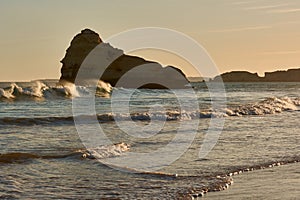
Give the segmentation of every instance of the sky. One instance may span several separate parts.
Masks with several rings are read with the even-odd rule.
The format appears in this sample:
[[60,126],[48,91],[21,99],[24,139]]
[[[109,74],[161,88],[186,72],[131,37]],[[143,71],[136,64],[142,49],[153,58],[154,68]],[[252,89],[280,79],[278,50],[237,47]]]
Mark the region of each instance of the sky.
[[[133,0],[60,0],[26,0],[22,1],[16,0],[0,0],[0,70],[0,81],[13,81],[30,80],[60,77],[61,60],[73,37],[83,29],[89,28],[99,33],[103,41],[113,35],[130,29],[144,27],[159,27],[172,29],[183,33],[191,37],[205,48],[218,67],[221,73],[234,70],[245,70],[263,75],[266,71],[282,70],[290,68],[300,68],[300,0],[185,0],[153,0],[149,1]],[[151,60],[155,60],[165,65],[174,65],[184,69],[187,62],[167,52],[143,50],[131,53]],[[187,76],[193,76],[193,71],[187,71]]]

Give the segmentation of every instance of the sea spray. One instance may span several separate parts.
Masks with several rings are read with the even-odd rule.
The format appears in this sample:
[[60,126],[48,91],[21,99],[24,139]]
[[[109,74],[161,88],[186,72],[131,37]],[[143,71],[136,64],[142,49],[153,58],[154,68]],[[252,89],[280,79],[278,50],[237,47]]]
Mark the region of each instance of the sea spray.
[[[77,86],[72,83],[63,82],[65,84],[59,84],[51,87],[40,81],[35,81],[29,84],[31,85],[27,87],[22,87],[15,83],[11,83],[9,87],[4,88],[0,88],[0,100],[22,100],[26,101],[32,99],[32,100],[43,99],[68,98],[79,97],[83,95],[89,94],[91,92],[87,86]],[[109,97],[112,90],[110,84],[100,81],[97,88],[96,96]]]
[[[225,117],[249,116],[252,115],[266,115],[280,113],[286,111],[295,111],[299,110],[300,102],[300,98],[292,98],[286,97],[280,98],[272,97],[256,103],[243,105],[224,109],[216,110],[200,111],[202,110],[194,111],[190,111],[168,110],[164,112],[157,111],[153,113],[151,112],[144,112],[122,113],[111,113],[113,112],[98,114],[96,116],[99,122],[101,123],[114,121],[116,119],[124,121],[130,121],[128,120],[139,121],[164,120],[168,121],[187,120],[212,118]],[[0,118],[0,125],[31,125],[46,124],[61,125],[75,122],[73,116],[56,117],[54,116],[52,117],[46,117],[24,118],[8,117]],[[91,115],[81,116],[81,117],[86,119],[85,122],[88,123],[95,117]],[[0,89],[0,94],[4,93],[4,95],[12,95],[9,93],[5,93]]]

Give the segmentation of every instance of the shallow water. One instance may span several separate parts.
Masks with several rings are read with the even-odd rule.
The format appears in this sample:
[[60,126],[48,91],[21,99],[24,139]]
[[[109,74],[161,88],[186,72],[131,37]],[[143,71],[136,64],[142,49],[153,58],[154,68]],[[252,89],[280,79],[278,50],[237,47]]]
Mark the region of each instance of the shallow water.
[[[234,83],[226,84],[227,106],[230,110],[238,112],[240,116],[230,116],[223,110],[214,111],[210,110],[210,98],[204,83],[194,85],[199,103],[199,110],[194,109],[186,102],[188,109],[184,116],[180,113],[178,102],[173,94],[165,90],[137,90],[131,99],[130,111],[137,118],[129,117],[124,113],[120,113],[122,117],[119,123],[130,128],[131,132],[126,134],[121,130],[116,122],[107,117],[110,112],[110,99],[99,96],[96,97],[96,109],[100,125],[113,144],[123,142],[131,146],[129,152],[138,153],[152,152],[167,145],[174,137],[179,127],[183,124],[198,121],[197,133],[188,150],[178,159],[170,165],[160,166],[159,173],[150,173],[142,171],[131,173],[110,168],[94,159],[83,158],[82,153],[85,149],[74,125],[72,114],[72,98],[78,98],[66,93],[53,93],[56,84],[45,82],[49,89],[43,91],[39,97],[26,94],[12,93],[15,97],[11,98],[1,97],[0,104],[0,171],[0,198],[6,198],[55,199],[60,198],[97,199],[101,198],[128,199],[187,199],[191,198],[190,194],[197,193],[207,189],[212,190],[217,189],[230,181],[231,177],[223,177],[234,172],[253,168],[258,169],[263,166],[268,166],[273,163],[290,163],[300,160],[299,109],[299,99],[300,83],[270,83],[266,84],[248,83]],[[203,159],[199,159],[199,151],[208,132],[211,117],[219,117],[225,120],[225,124],[217,144],[209,154]],[[159,133],[147,138],[136,138],[134,134],[139,130],[131,128],[130,119],[134,119],[136,124],[141,127],[149,124],[149,116],[155,117],[154,126],[166,119],[163,128]],[[127,158],[128,154],[121,152],[112,157],[112,146],[101,147],[101,153],[109,156],[105,160]],[[163,105],[170,114],[166,115],[158,111],[151,114],[149,107],[154,104]],[[185,137],[193,137],[191,128],[187,126],[182,129]],[[28,90],[37,83],[17,83],[17,85]],[[184,90],[177,90],[181,97],[187,97],[192,94]],[[0,88],[8,90],[11,83],[1,83]],[[274,175],[281,179],[283,175],[274,168]],[[137,166],[146,160],[138,159],[133,164]],[[87,122],[83,124],[87,131],[90,126],[87,115]],[[79,94],[89,89],[85,88],[77,88]],[[158,154],[156,162],[160,163],[164,161]],[[295,184],[285,186],[290,190],[294,190]],[[118,88],[125,95],[130,90]],[[123,99],[119,99],[119,104],[122,108]],[[262,169],[261,175],[269,176]],[[239,193],[237,199],[244,196]],[[183,144],[178,141],[178,147]],[[273,185],[272,181],[266,184]],[[248,193],[244,197],[250,197]]]

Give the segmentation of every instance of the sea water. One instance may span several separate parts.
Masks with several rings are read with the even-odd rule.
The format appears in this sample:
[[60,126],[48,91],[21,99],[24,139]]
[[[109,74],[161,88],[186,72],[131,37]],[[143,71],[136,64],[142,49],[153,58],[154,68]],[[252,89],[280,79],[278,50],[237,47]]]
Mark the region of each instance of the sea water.
[[[197,96],[199,108],[193,108],[194,102],[185,101],[188,110],[180,110],[180,104],[173,93],[168,90],[161,90],[112,88],[125,95],[131,94],[129,109],[130,113],[112,113],[108,88],[100,88],[95,96],[96,119],[106,135],[111,140],[112,145],[97,145],[87,148],[83,144],[75,126],[72,107],[73,100],[89,92],[89,87],[58,86],[55,81],[45,81],[22,83],[0,83],[0,198],[15,199],[21,198],[29,199],[187,199],[197,198],[207,192],[219,191],[228,188],[242,172],[254,171],[251,180],[259,182],[259,177],[265,175],[263,169],[275,167],[273,176],[283,179],[285,171],[275,170],[283,165],[294,166],[300,159],[299,109],[300,103],[300,83],[225,83],[227,101],[226,105],[217,110],[213,110],[209,91],[204,83],[194,83],[193,87]],[[104,164],[101,160],[126,157],[128,153],[152,152],[166,146],[176,135],[180,125],[194,120],[198,122],[197,131],[188,149],[177,159],[155,171],[150,168],[144,171],[135,169],[117,170]],[[217,143],[205,158],[199,158],[199,151],[208,133],[210,122],[213,118],[224,119],[225,123]],[[140,127],[154,124],[164,120],[163,128],[148,137],[134,137],[139,130],[131,127],[133,122]],[[182,99],[192,94],[187,90],[176,90]],[[190,128],[186,127],[183,131],[187,138],[192,137]],[[120,107],[126,106],[122,98],[117,100]],[[120,129],[120,125],[129,127],[130,133]],[[85,126],[88,130],[90,116],[86,116]],[[293,173],[299,173],[298,167],[290,167]],[[151,110],[152,105],[158,105],[163,109]],[[138,165],[142,160],[136,159],[131,166]],[[295,190],[295,185],[291,184],[287,189]],[[240,199],[244,196],[239,193],[235,199]],[[255,178],[255,171],[263,173]],[[214,194],[221,197],[223,192],[218,192]],[[270,180],[267,184],[274,185]],[[117,124],[115,119],[119,119]]]

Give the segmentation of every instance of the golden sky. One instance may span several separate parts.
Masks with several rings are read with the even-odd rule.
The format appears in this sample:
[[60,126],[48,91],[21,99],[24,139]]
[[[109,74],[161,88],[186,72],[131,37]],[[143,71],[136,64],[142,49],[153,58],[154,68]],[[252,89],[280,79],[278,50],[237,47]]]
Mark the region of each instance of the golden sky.
[[[134,28],[143,27],[159,27],[173,29],[183,33],[193,38],[205,48],[217,65],[220,72],[235,70],[247,70],[253,72],[257,72],[261,75],[266,71],[271,71],[279,69],[300,68],[300,0],[188,0],[184,1],[176,0],[154,0],[150,1],[132,0],[90,0],[86,1],[74,0],[47,0],[43,1],[37,0],[0,0],[0,22],[1,26],[0,37],[0,81],[27,80],[50,78],[59,78],[61,65],[59,61],[64,57],[65,51],[73,37],[84,28],[89,28],[98,32],[104,41],[112,35]],[[158,61],[165,65],[180,66],[185,69],[186,62],[167,53],[158,51],[138,51],[133,54]],[[193,76],[193,72],[187,71],[188,76]]]

